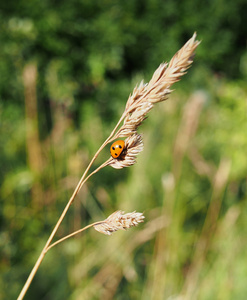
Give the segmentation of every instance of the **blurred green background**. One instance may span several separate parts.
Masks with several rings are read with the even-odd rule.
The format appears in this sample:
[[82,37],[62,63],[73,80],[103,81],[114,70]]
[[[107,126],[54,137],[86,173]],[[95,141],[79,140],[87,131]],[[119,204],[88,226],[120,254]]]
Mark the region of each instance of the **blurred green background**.
[[[61,237],[92,222],[103,219],[116,210],[145,212],[146,222],[126,232],[119,232],[110,237],[104,236],[92,229],[52,249],[42,263],[24,299],[118,299],[204,299],[246,299],[247,289],[247,184],[246,180],[247,168],[247,51],[246,0],[226,1],[165,0],[123,1],[105,0],[97,1],[85,0],[55,1],[1,1],[0,8],[0,259],[0,299],[16,299],[49,235],[91,158],[113,128],[122,113],[129,94],[143,78],[146,83],[161,62],[169,60],[196,31],[201,42],[192,67],[175,88],[169,100],[156,106],[139,130],[143,135],[145,146],[134,167],[118,170],[107,167],[90,179],[80,192],[55,237]],[[106,148],[96,162],[94,168],[110,156]]]

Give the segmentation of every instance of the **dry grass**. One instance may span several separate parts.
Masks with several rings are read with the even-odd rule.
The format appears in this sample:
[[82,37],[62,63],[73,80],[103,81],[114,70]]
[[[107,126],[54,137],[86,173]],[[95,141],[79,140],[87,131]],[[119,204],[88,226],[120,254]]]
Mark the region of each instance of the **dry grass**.
[[125,230],[137,225],[142,222],[144,222],[144,218],[145,218],[142,213],[135,212],[124,214],[124,212],[122,211],[116,211],[103,221],[95,225],[94,224],[95,231],[96,230],[101,233],[108,235],[110,235],[114,232],[118,231],[119,230]]
[[62,238],[50,245],[46,250],[47,253],[52,247],[53,247],[69,238],[70,238],[84,231],[89,228],[94,227],[96,231],[97,231],[106,235],[110,235],[114,232],[118,231],[119,230],[126,230],[130,228],[138,225],[139,223],[144,222],[144,215],[141,213],[136,212],[128,213],[125,214],[124,212],[119,210],[111,214],[107,219],[90,224],[89,225],[78,230]]
[[[100,147],[92,159],[85,171],[54,228],[23,288],[18,298],[20,300],[24,297],[46,253],[54,246],[74,235],[92,226],[99,232],[109,235],[115,231],[132,227],[143,221],[144,217],[141,213],[136,212],[125,214],[120,211],[115,212],[103,221],[94,223],[76,231],[54,243],[52,241],[67,212],[84,183],[94,174],[106,166],[111,166],[118,169],[134,165],[136,157],[143,149],[142,137],[137,133],[137,129],[145,119],[147,114],[153,107],[157,103],[166,100],[171,92],[171,86],[181,78],[193,62],[194,52],[199,43],[196,39],[196,33],[192,37],[174,56],[169,63],[162,63],[154,73],[149,83],[145,84],[143,82],[135,88],[132,94],[128,98],[125,109],[117,124],[109,136]],[[125,144],[124,155],[116,159],[110,158],[96,169],[87,175],[94,162],[104,147],[119,137],[126,137]]]

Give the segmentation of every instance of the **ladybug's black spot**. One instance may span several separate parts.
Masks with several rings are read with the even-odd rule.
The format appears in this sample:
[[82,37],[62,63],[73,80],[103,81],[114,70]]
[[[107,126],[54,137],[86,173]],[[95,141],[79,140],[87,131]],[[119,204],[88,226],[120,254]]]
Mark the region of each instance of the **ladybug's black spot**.
[[113,150],[115,150],[115,147],[112,147]]
[[116,158],[118,154],[116,152],[115,154]]
[[122,147],[123,146],[119,145],[119,148],[122,149]]

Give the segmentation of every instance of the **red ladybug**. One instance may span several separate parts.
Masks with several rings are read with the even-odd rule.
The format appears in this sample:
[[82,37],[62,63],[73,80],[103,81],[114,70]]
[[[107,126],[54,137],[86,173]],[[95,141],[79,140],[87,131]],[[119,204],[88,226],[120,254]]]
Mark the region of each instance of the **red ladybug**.
[[123,151],[125,146],[125,142],[123,140],[119,140],[117,141],[116,141],[111,145],[110,150],[111,156],[114,158],[119,158]]

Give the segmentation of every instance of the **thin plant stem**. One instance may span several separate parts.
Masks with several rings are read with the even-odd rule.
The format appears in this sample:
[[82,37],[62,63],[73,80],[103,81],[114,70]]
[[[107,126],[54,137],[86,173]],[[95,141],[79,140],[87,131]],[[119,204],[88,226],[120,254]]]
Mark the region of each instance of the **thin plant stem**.
[[24,297],[37,271],[52,241],[65,216],[69,208],[73,202],[76,196],[85,182],[94,174],[104,167],[108,164],[109,160],[108,160],[95,170],[86,177],[87,174],[89,170],[101,151],[102,151],[104,147],[114,139],[114,135],[117,129],[122,121],[125,117],[126,113],[123,113],[119,120],[117,124],[109,136],[105,141],[100,147],[93,157],[81,178],[76,187],[72,195],[64,209],[56,224],[45,245],[32,270],[18,297],[17,300],[22,300]]
[[67,239],[72,237],[84,231],[89,228],[94,227],[92,226],[98,225],[104,223],[104,221],[97,221],[99,222],[95,222],[84,227],[78,230],[77,230],[70,234],[60,239],[53,243],[46,249],[46,253],[53,247],[66,240]]

